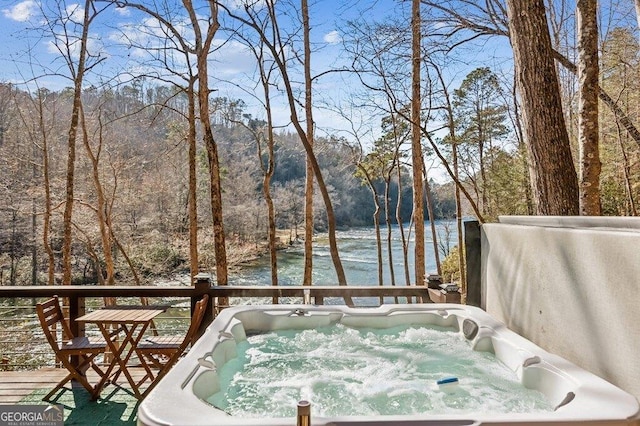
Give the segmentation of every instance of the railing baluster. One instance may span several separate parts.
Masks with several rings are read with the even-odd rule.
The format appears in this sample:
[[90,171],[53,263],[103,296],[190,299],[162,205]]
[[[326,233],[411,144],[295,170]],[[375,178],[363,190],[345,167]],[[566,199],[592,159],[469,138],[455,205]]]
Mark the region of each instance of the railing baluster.
[[[181,298],[194,303],[207,293],[210,297],[210,304],[207,308],[206,318],[202,321],[201,334],[214,318],[213,300],[219,298],[223,300],[230,297],[239,298],[298,298],[312,301],[317,305],[322,305],[327,297],[339,297],[343,296],[376,298],[381,296],[388,297],[420,297],[428,300],[428,286],[398,286],[394,287],[362,286],[211,286],[209,274],[199,274],[191,286],[107,286],[89,285],[31,286],[0,286],[0,299],[31,298],[49,298],[55,295],[66,298],[68,305],[69,324],[76,336],[85,335],[85,331],[75,319],[84,314],[86,299],[101,299],[105,297],[128,297]],[[0,370],[14,368],[11,366],[22,366],[19,355],[23,355],[26,342],[18,346],[17,352],[9,352],[8,346],[2,356],[9,359],[4,362],[9,364],[4,366],[0,361]],[[26,327],[39,326],[37,318],[31,315],[22,315],[22,321],[27,317]],[[4,324],[14,324],[13,320],[6,320],[0,329],[4,334],[8,329]],[[7,340],[0,337],[0,345],[6,346]],[[28,338],[20,337],[27,340],[33,337],[33,333],[28,333]],[[12,336],[17,333],[11,325]],[[28,309],[32,312],[33,306]],[[33,353],[38,356],[43,354]]]

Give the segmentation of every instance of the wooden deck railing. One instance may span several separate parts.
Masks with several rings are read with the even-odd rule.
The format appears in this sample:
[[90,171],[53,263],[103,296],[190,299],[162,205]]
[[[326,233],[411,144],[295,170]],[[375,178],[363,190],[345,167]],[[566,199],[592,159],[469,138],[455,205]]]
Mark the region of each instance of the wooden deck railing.
[[35,299],[52,297],[54,295],[65,298],[69,305],[69,323],[75,335],[84,335],[85,329],[75,319],[85,313],[85,300],[92,298],[119,297],[182,298],[190,298],[192,307],[205,294],[210,295],[210,302],[201,329],[197,335],[202,334],[217,312],[225,307],[218,304],[219,299],[226,300],[231,297],[238,298],[263,298],[270,301],[280,298],[301,298],[305,303],[324,304],[325,298],[334,297],[340,298],[346,296],[355,297],[382,298],[386,297],[412,299],[429,301],[428,290],[426,286],[306,286],[211,286],[207,276],[199,276],[193,286],[109,286],[87,285],[55,286],[0,286],[0,300],[19,298]]

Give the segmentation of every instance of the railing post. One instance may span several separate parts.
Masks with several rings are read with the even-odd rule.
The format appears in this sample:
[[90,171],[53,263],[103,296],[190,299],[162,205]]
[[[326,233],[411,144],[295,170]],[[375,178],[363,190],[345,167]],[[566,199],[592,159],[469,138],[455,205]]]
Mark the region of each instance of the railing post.
[[[78,322],[76,319],[85,314],[85,298],[74,294],[68,297],[69,303],[69,326],[71,331],[74,336],[80,337],[85,335],[85,325]],[[79,356],[75,355],[70,357],[70,362],[76,367],[80,365],[81,361]]]
[[[201,299],[204,294],[210,294],[211,280],[210,274],[200,273],[194,277],[194,293],[191,299],[191,315],[193,315],[197,301]],[[195,340],[199,339],[204,333],[207,326],[214,320],[214,298],[210,296],[205,311],[203,319],[198,330],[195,335]]]
[[85,335],[85,325],[80,323],[76,321],[77,318],[85,314],[85,298],[74,294],[74,295],[69,296],[69,323],[70,329],[74,336],[80,337]]

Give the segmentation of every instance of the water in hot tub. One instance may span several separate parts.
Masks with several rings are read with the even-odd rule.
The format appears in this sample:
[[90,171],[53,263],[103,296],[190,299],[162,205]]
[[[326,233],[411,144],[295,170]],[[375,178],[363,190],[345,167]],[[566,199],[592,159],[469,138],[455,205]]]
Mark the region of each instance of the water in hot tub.
[[[553,410],[542,394],[522,386],[513,371],[497,360],[493,353],[472,351],[469,342],[458,332],[442,328],[420,327],[399,327],[388,329],[355,329],[339,325],[302,331],[294,330],[275,331],[252,336],[238,345],[238,357],[227,362],[219,371],[222,390],[209,398],[208,402],[234,416],[253,417],[295,417],[297,401],[306,400],[311,402],[313,416],[448,414],[471,412],[526,413]],[[452,389],[441,389],[436,382],[447,377],[458,377],[459,384]]]

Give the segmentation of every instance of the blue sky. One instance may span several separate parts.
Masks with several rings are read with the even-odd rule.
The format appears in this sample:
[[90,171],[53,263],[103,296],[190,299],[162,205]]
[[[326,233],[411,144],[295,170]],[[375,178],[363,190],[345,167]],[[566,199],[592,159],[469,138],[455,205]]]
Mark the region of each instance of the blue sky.
[[[48,0],[9,0],[0,3],[0,20],[3,30],[0,34],[0,81],[16,83],[52,72],[69,75],[65,63],[56,49],[53,36],[35,29],[46,23],[42,13],[52,16],[59,15],[53,8],[61,3],[68,13],[81,18],[84,2]],[[309,0],[314,50],[312,57],[313,73],[317,74],[341,65],[344,56],[341,43],[348,20],[371,16],[371,21],[383,21],[385,17],[407,16],[410,3],[390,0]],[[149,43],[151,38],[142,30],[150,27],[149,17],[131,8],[108,7],[92,24],[89,50],[106,58],[86,79],[87,84],[96,84],[127,69],[134,73],[145,68],[142,61],[149,58],[142,49],[124,49],[121,42],[124,35],[142,44]],[[218,95],[234,99],[241,98],[249,105],[249,112],[260,118],[262,114],[257,102],[253,102],[248,92],[256,91],[261,93],[261,88],[256,88],[255,61],[249,51],[236,41],[227,42],[227,34],[220,32],[216,43],[221,46],[214,56],[209,70]],[[315,97],[318,107],[313,111],[319,135],[338,133],[348,137],[349,124],[339,115],[322,105],[335,104],[349,104],[351,96],[361,89],[354,77],[344,73],[326,75],[315,82]],[[460,82],[469,71],[492,54],[487,51],[504,49],[504,43],[491,43],[479,49],[471,49],[466,54],[465,61],[447,72]],[[350,109],[357,126],[362,125],[365,142],[370,142],[379,135],[380,118],[362,109]],[[38,79],[39,86],[59,90],[72,84],[69,79],[53,76],[47,76]],[[281,98],[274,106],[276,122],[286,127],[290,116],[288,104]],[[181,1],[166,2],[176,5],[176,23],[182,14]],[[230,7],[242,0],[225,0]],[[284,19],[281,25],[286,30],[288,24]],[[97,7],[103,7],[104,3],[96,2]]]
[[[54,90],[59,90],[73,84],[68,79],[47,75],[52,73],[69,74],[64,61],[56,49],[52,35],[36,30],[45,23],[44,14],[54,16],[60,12],[52,9],[59,3],[66,7],[66,13],[76,16],[79,21],[82,15],[84,2],[41,0],[12,0],[0,2],[0,20],[3,30],[0,36],[0,82],[20,83],[39,75],[38,85]],[[145,59],[140,50],[126,50],[113,43],[123,36],[120,29],[143,44],[144,33],[140,30],[141,26],[148,25],[148,17],[130,8],[110,8],[101,13],[92,25],[90,49],[108,58],[102,64],[100,70],[96,69],[103,77],[88,74],[87,81],[111,76],[124,69],[140,69],[139,61]],[[395,6],[393,1],[372,2],[373,6],[369,5],[356,7],[347,1],[325,0],[321,2],[310,0],[313,42],[319,49],[313,55],[314,72],[319,73],[333,66],[340,54],[341,32],[341,22],[368,12],[382,17]],[[253,90],[255,75],[254,60],[250,53],[237,42],[226,42],[226,34],[220,33],[217,42],[225,45],[214,56],[215,62],[209,67],[216,78],[227,80],[249,91]],[[334,98],[344,91],[342,79],[328,77],[317,81],[318,95]],[[219,94],[233,98],[241,97],[251,104],[246,94],[231,85],[219,84]],[[330,128],[340,118],[321,109],[317,113],[318,126]],[[282,122],[288,121],[289,111],[285,104],[276,104],[276,112]],[[231,7],[236,0],[227,0]],[[104,7],[98,2],[96,7]]]
[[[0,2],[0,23],[3,29],[0,35],[0,77],[1,81],[18,82],[31,77],[30,68],[38,63],[56,68],[54,64],[59,60],[59,54],[53,46],[53,37],[38,30],[45,22],[43,12],[51,16],[59,12],[53,9],[58,1],[38,0],[12,0]],[[319,68],[330,65],[331,59],[337,54],[334,48],[342,42],[341,21],[359,16],[363,8],[350,7],[348,1],[328,0],[317,2],[312,1],[310,2],[311,12],[313,42],[318,46],[322,45],[322,49],[313,55],[314,62]],[[137,56],[136,52],[125,52],[113,43],[121,36],[120,29],[134,37],[138,26],[148,25],[149,19],[140,12],[130,8],[108,7],[91,26],[91,44],[95,50],[99,49],[113,61],[117,59],[118,66],[127,67],[124,57]],[[216,71],[223,76],[245,72],[253,65],[248,63],[252,61],[246,49],[240,49],[237,43],[232,43],[219,54],[225,59],[216,63]],[[82,16],[84,2],[60,1],[66,8],[66,12],[80,20]],[[376,13],[383,13],[393,6],[392,0],[385,2],[376,2]],[[218,42],[223,44],[227,35],[219,31]],[[233,5],[240,0],[227,0],[226,3]],[[138,39],[142,38],[142,32],[138,32]],[[101,3],[96,3],[97,7],[103,7]],[[180,2],[176,0],[178,7]]]

